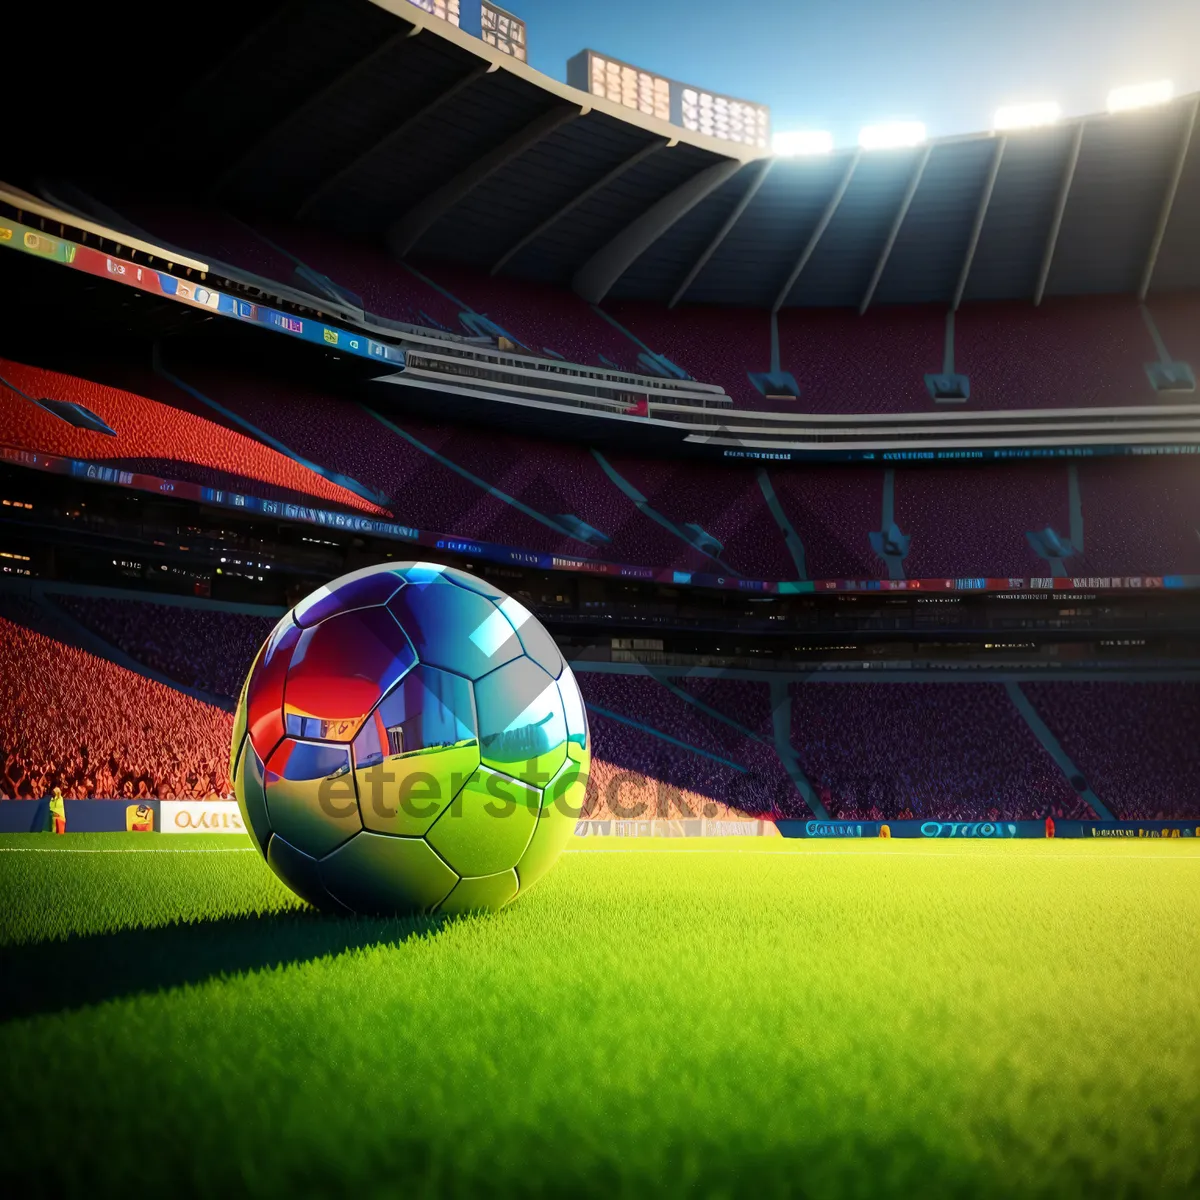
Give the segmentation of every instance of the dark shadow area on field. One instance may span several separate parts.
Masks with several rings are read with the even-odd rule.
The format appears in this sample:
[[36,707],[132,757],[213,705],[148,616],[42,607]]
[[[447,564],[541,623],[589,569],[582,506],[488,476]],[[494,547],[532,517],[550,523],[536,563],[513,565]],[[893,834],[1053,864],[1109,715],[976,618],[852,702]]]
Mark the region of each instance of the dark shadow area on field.
[[225,918],[51,941],[0,949],[0,1022],[40,1014],[77,1009],[105,1001],[199,983],[220,977],[297,964],[368,947],[398,944],[433,933],[453,918],[435,917],[394,918],[329,916],[309,910],[289,913]]

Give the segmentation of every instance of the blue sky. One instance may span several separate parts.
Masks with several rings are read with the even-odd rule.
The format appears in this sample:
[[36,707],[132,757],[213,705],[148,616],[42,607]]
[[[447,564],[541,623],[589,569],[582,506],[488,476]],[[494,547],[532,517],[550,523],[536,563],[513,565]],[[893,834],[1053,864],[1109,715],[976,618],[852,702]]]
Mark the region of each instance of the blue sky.
[[531,65],[555,78],[564,80],[566,59],[586,46],[672,77],[771,105],[774,129],[813,128],[833,130],[838,145],[855,143],[860,125],[888,119],[923,119],[932,137],[988,129],[999,104],[1056,99],[1068,116],[1100,111],[1111,86],[1172,78],[1177,94],[1200,89],[1200,0],[747,0],[506,0],[503,5],[528,21]]

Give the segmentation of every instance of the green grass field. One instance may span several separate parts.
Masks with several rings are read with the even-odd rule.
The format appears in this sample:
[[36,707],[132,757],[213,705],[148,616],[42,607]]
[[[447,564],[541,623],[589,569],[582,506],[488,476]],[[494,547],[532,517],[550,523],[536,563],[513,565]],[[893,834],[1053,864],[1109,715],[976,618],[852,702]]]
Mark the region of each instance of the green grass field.
[[445,1195],[514,1194],[641,1195],[650,1187],[702,1196],[1197,1195],[1200,1181],[1200,842],[1145,842],[576,842],[545,881],[503,913],[437,922],[327,919],[301,907],[244,844],[228,838],[153,838],[137,834],[0,837],[0,1124],[6,1194]]

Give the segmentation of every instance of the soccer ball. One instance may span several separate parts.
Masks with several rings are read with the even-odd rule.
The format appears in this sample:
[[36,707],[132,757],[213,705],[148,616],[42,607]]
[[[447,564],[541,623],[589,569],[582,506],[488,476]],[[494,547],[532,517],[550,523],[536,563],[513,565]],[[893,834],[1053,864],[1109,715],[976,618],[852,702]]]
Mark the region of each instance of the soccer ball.
[[237,706],[232,743],[233,782],[245,825],[270,867],[297,894],[318,907],[342,912],[419,913],[498,909],[535,883],[553,866],[582,808],[590,760],[589,728],[579,687],[549,634],[525,607],[481,579],[442,565],[414,562],[376,566],[348,574],[311,594],[277,625],[255,658]]

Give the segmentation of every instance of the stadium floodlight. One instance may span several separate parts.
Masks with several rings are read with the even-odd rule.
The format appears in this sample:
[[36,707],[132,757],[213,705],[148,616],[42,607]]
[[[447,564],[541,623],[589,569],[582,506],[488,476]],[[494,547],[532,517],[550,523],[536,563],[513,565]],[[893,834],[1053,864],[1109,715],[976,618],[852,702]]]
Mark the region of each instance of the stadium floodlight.
[[1062,112],[1061,107],[1056,101],[1038,102],[1004,106],[997,109],[993,121],[993,130],[998,131],[1006,131],[1042,127],[1054,124],[1061,118]]
[[829,131],[797,130],[776,132],[772,138],[772,150],[775,155],[781,157],[792,157],[829,154],[833,147],[833,136]]
[[896,121],[866,126],[860,130],[859,143],[864,150],[871,150],[917,146],[923,143],[926,137],[925,125],[921,122],[909,121]]
[[1107,108],[1110,113],[1126,111],[1168,103],[1174,97],[1174,86],[1171,80],[1161,80],[1155,82],[1119,87],[1109,92],[1107,100]]

